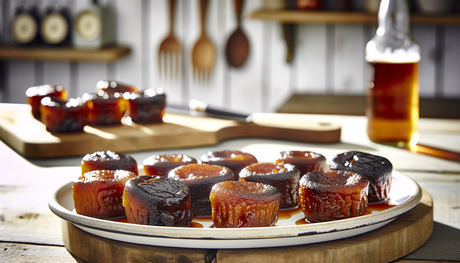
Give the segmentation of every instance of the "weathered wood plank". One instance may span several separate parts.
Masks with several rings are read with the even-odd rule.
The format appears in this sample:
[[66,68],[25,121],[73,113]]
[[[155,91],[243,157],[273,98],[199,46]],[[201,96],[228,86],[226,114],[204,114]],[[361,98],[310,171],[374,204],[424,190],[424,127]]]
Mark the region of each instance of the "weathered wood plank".
[[[51,199],[55,190],[62,184],[71,180],[72,177],[78,176],[78,170],[74,170],[74,174],[64,175],[60,179],[55,175],[51,176],[41,175],[45,180],[49,180],[48,184],[36,182],[28,186],[0,185],[0,241],[5,242],[18,242],[52,245],[62,245],[60,219],[51,212],[48,207],[48,203]],[[36,181],[32,179],[29,179],[25,176],[24,181]]]
[[[287,25],[287,27],[279,23],[267,21],[263,26],[263,35],[258,37],[263,38],[265,43],[263,47],[262,64],[262,71],[255,76],[261,77],[262,89],[260,98],[263,104],[264,111],[274,112],[276,108],[286,100],[297,86],[296,71],[298,62],[303,58],[299,55],[295,37],[298,26],[294,25]],[[290,63],[287,62],[288,49],[285,37],[292,37],[294,49],[293,51],[294,55]],[[282,37],[286,34],[288,36]]]
[[438,57],[437,56],[438,52],[436,44],[436,28],[433,26],[413,26],[412,30],[418,42],[421,47],[420,51],[421,53],[421,60],[419,64],[419,75],[420,97],[434,97],[437,93],[436,89],[440,89],[442,87],[436,87],[436,65]]
[[38,47],[23,48],[12,46],[1,47],[0,54],[0,58],[5,59],[17,59],[37,61],[79,61],[102,62],[113,62],[121,58],[130,53],[130,48],[124,47],[125,46],[119,47],[107,48],[99,50],[79,50],[68,47]]
[[113,5],[116,11],[116,42],[122,45],[128,46],[132,49],[130,55],[119,61],[115,64],[116,66],[115,76],[116,80],[134,85],[142,89],[143,87],[141,72],[142,74],[142,44],[141,40],[142,32],[141,20],[142,8],[142,4],[140,0],[127,2],[127,1],[118,0],[113,2]]
[[63,239],[67,249],[79,258],[89,262],[105,262],[109,263],[122,262],[197,262],[212,263],[215,257],[216,250],[176,248],[142,245],[117,241],[99,237],[88,233],[79,229],[67,222],[63,222]]
[[7,98],[8,102],[15,103],[26,103],[27,101],[25,94],[26,90],[30,87],[36,85],[35,80],[35,63],[30,61],[11,60],[5,63],[8,68],[7,73],[10,75],[7,77],[8,83],[4,86],[8,87]]
[[[353,115],[365,115],[365,95],[328,95],[308,94],[304,93],[302,94],[294,94],[281,105],[276,111],[280,113],[295,113],[318,114]],[[420,98],[420,118],[445,118],[456,119],[460,118],[460,100],[452,98]]]
[[415,251],[407,256],[403,257],[403,259],[408,260],[432,260],[437,262],[441,259],[443,261],[458,261],[460,257],[460,251],[459,247],[460,241],[460,230],[457,228],[451,227],[440,223],[434,222],[433,229],[433,233],[429,240],[425,244]]
[[58,262],[62,263],[71,262],[78,262],[78,260],[71,255],[64,246],[41,246],[25,244],[9,243],[0,243],[0,262],[10,262],[33,263],[53,263]]
[[[71,72],[71,74],[77,74],[76,79],[76,83],[71,83],[76,85],[75,89],[69,93],[76,97],[82,96],[85,93],[94,93],[96,90],[96,85],[99,80],[107,80],[107,69],[108,65],[104,63],[87,63],[83,62],[77,64],[77,72]],[[129,82],[126,84],[134,84]]]
[[460,26],[447,26],[444,31],[445,39],[444,48],[443,85],[444,83],[443,97],[453,97],[460,98],[460,74],[458,74],[458,70],[460,67]]
[[366,40],[364,38],[364,27],[361,25],[335,25],[335,35],[334,40],[335,44],[334,49],[333,69],[334,73],[333,77],[334,79],[334,93],[339,94],[364,94],[365,90],[364,89],[365,77],[364,72],[365,68],[364,63],[365,63],[364,54]]
[[316,25],[298,25],[298,33],[297,52],[295,60],[297,76],[296,92],[315,94],[316,93],[327,93],[327,78],[331,78],[330,72],[327,71],[326,59],[328,51],[327,46],[326,25],[322,24]]

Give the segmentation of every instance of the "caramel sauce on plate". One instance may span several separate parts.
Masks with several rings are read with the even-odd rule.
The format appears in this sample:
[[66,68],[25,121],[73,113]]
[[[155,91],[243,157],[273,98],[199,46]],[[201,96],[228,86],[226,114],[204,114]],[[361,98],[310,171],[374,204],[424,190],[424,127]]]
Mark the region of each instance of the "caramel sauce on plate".
[[[390,199],[385,200],[385,201],[377,203],[372,203],[368,204],[367,209],[364,215],[368,215],[372,214],[373,211],[381,212],[396,206],[397,204]],[[304,218],[303,218],[296,221],[296,225],[300,225],[311,224],[309,221]]]
[[[377,203],[372,203],[368,204],[367,209],[365,215],[370,215],[374,211],[380,212],[395,207],[397,204],[390,199],[385,200],[385,201]],[[279,210],[279,219],[281,220],[290,218],[293,215],[301,212],[301,208],[299,205],[298,207],[286,209]],[[199,216],[194,218],[194,220],[202,221],[211,222],[212,220],[211,216]],[[301,225],[312,224],[304,218],[295,221],[295,225]],[[200,222],[192,221],[189,227],[194,228],[203,228],[203,226]],[[120,218],[110,219],[112,221],[123,223],[129,223],[125,217],[118,217]],[[210,228],[215,228],[214,225],[211,225]]]
[[[108,220],[116,222],[125,223],[129,223],[126,217],[124,216],[125,217],[121,217],[112,219],[108,219]],[[194,221],[192,221],[189,227],[194,228],[203,228],[203,226],[201,223]],[[212,221],[211,217],[197,217],[196,219],[200,220],[201,221]]]
[[279,220],[284,219],[288,219],[293,215],[301,212],[301,208],[302,207],[298,206],[297,207],[285,209],[280,209],[279,214]]

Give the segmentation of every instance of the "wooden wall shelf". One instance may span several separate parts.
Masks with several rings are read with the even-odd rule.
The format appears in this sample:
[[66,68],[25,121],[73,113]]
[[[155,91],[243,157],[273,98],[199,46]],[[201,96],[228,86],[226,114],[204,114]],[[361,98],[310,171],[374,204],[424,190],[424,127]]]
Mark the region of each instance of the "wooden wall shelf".
[[[288,10],[260,10],[250,14],[249,18],[277,21],[281,23],[315,23],[338,24],[377,24],[377,15],[363,12],[344,12],[322,11],[310,11]],[[451,25],[460,25],[460,14],[454,14],[431,16],[425,15],[413,14],[411,17],[411,24],[428,24]]]
[[[365,115],[365,97],[362,95],[331,95],[309,94],[294,94],[275,112],[280,113],[292,113],[315,114],[351,115],[356,115],[361,116]],[[420,110],[420,117],[427,118],[460,119],[460,98],[446,98],[442,99],[438,98],[420,98],[419,104]]]
[[114,62],[130,53],[130,48],[121,46],[105,48],[98,50],[81,50],[68,47],[28,47],[6,46],[0,46],[0,59],[15,59],[39,61],[59,61],[82,62]]

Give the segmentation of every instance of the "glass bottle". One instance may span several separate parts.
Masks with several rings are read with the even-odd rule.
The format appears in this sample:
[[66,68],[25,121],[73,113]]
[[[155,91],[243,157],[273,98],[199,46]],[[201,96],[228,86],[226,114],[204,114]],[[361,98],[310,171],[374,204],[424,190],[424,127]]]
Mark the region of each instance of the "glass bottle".
[[67,7],[61,6],[57,4],[53,4],[48,6],[41,21],[40,31],[42,39],[46,44],[53,46],[66,46],[70,45],[70,41],[71,23],[70,14]]
[[367,131],[370,141],[404,147],[418,142],[419,98],[419,71],[420,49],[409,28],[409,14],[406,0],[382,0],[378,11],[378,28],[374,37],[367,43],[365,58],[368,64],[368,79],[366,93],[366,113],[368,120]]
[[16,7],[15,13],[11,23],[11,37],[14,43],[18,45],[36,45],[40,44],[39,25],[40,21],[39,14],[37,7],[33,5],[21,4]]

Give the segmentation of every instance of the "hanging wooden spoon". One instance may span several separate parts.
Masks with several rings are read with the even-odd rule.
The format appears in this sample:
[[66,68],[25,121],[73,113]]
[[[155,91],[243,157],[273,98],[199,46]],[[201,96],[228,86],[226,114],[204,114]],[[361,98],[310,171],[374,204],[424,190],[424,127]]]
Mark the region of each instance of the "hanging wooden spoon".
[[201,35],[195,44],[192,50],[192,57],[193,74],[199,78],[205,81],[209,80],[210,75],[213,67],[216,55],[216,52],[213,44],[207,35],[205,30],[206,22],[206,17],[208,2],[208,0],[200,0],[200,13],[201,31]]
[[235,31],[231,34],[227,42],[226,49],[226,57],[228,62],[230,66],[235,67],[239,67],[243,65],[247,59],[249,52],[250,47],[249,46],[249,42],[247,37],[243,31],[241,27],[241,23],[242,19],[241,16],[244,3],[244,0],[234,0],[235,11],[237,20],[237,27]]

